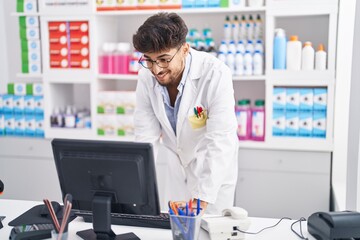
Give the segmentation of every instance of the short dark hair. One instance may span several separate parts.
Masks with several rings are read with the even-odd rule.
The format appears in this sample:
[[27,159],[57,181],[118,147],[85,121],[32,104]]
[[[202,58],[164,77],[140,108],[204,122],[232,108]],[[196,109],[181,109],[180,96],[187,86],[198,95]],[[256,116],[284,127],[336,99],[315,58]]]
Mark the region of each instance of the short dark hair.
[[159,52],[173,48],[179,47],[181,45],[186,42],[186,38],[188,31],[188,29],[183,19],[175,13],[160,12],[150,17],[141,25],[137,31],[133,36],[133,45],[136,50],[143,53],[148,53]]

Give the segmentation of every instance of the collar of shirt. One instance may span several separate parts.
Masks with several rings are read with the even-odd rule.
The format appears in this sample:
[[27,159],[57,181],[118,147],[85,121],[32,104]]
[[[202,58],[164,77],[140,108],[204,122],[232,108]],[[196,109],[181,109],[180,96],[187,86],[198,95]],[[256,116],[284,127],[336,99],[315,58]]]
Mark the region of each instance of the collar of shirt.
[[166,114],[175,133],[176,135],[176,128],[177,116],[181,100],[182,95],[186,81],[187,78],[189,73],[191,62],[192,56],[191,58],[191,53],[189,53],[185,61],[185,68],[183,73],[182,78],[177,88],[179,92],[178,93],[176,98],[174,107],[171,106],[170,101],[169,95],[167,90],[166,87],[158,85],[160,86],[160,91],[163,96],[164,103]]

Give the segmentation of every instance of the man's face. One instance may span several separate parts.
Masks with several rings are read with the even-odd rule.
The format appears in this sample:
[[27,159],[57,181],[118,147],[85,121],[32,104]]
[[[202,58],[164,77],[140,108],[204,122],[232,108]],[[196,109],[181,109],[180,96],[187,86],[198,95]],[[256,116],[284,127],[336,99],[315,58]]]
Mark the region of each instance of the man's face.
[[166,51],[159,52],[155,53],[144,53],[143,59],[147,62],[150,67],[152,61],[152,65],[149,69],[155,77],[160,85],[167,87],[168,86],[172,86],[177,87],[181,79],[185,66],[185,59],[188,53],[189,49],[188,44],[184,44],[177,48],[173,48]]

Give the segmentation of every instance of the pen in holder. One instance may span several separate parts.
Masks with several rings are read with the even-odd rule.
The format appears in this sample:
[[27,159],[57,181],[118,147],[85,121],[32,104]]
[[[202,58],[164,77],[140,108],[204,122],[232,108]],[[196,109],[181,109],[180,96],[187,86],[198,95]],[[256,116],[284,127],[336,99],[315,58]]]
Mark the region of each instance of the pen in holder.
[[170,213],[170,221],[173,239],[174,240],[197,240],[199,236],[201,220],[201,215],[193,216],[171,215]]

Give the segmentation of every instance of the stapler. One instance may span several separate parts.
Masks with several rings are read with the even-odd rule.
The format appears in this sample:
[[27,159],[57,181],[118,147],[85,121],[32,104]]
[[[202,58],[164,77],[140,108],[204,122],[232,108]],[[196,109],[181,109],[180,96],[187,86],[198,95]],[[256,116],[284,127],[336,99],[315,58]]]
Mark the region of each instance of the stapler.
[[247,211],[241,208],[237,207],[233,207],[228,209],[224,209],[222,212],[222,216],[204,216],[202,219],[201,226],[204,230],[208,232],[211,240],[225,240],[223,239],[232,240],[240,240],[245,238],[245,234],[237,230],[245,231],[249,229],[250,223],[250,219],[248,219],[248,215]]
[[318,240],[322,240],[347,239],[360,239],[360,213],[351,211],[343,211],[341,212],[317,212],[312,214],[308,219],[308,232]]

